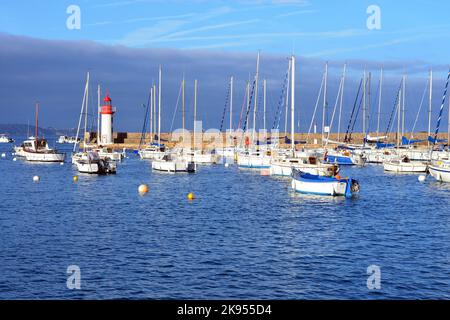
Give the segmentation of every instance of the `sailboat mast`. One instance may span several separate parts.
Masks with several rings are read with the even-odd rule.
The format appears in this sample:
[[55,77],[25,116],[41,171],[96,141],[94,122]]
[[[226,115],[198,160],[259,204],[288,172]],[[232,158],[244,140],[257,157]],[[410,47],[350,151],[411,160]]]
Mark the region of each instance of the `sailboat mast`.
[[158,97],[158,144],[160,147],[161,143],[161,88],[162,74],[161,65],[159,68],[159,84]]
[[[432,69],[430,69],[429,80],[429,97],[428,116],[428,137],[432,136],[431,135],[431,126],[432,108],[432,99],[433,81],[433,73]],[[428,144],[428,145],[430,144],[429,140],[427,138]]]
[[285,120],[284,131],[286,137],[287,135],[287,126],[288,114],[289,96],[290,92],[289,87],[290,89],[291,65],[291,60],[289,57],[288,61],[289,61],[288,67],[287,84],[286,88],[285,107]]
[[400,144],[400,139],[401,121],[401,107],[403,96],[403,82],[402,85],[400,89],[400,93],[398,101],[397,112],[397,149],[399,148]]
[[35,124],[35,148],[37,151],[38,143],[38,118],[39,108],[39,104],[40,103],[36,102],[36,107],[35,105],[36,110],[35,115],[36,113]]
[[153,94],[154,96],[153,88],[153,84],[150,91],[150,143],[154,142],[153,141],[153,107],[154,109],[153,100]]
[[157,95],[156,86],[157,85],[153,84],[153,131],[152,142],[154,139],[156,138],[154,138],[157,131],[157,125],[156,120],[157,122],[156,111],[157,107],[156,106],[156,97]]
[[379,136],[380,121],[381,113],[381,105],[382,93],[383,75],[383,68],[381,68],[380,74],[379,89],[378,102],[377,127],[377,139]]
[[324,92],[323,99],[322,126],[322,147],[324,144],[324,139],[325,121],[326,114],[327,98],[327,90],[328,72],[328,62],[326,62],[325,69],[325,73]]
[[404,74],[403,78],[403,82],[402,97],[402,132],[401,131],[403,137],[404,136],[405,124],[405,100],[406,82],[406,77]]
[[363,145],[366,137],[366,85],[367,81],[366,74],[366,70],[364,70],[363,77],[363,118]]
[[86,150],[87,138],[87,119],[88,113],[87,115],[88,110],[89,92],[89,82],[90,76],[89,71],[87,75],[86,91],[85,110],[84,129],[84,138],[83,149]]
[[258,95],[258,89],[259,73],[260,53],[259,51],[257,57],[257,62],[255,80],[255,84],[254,101],[253,120],[252,140],[253,143],[255,141],[256,129],[256,115],[257,111]]
[[196,79],[194,82],[194,125],[193,130],[194,150],[196,150],[196,141],[197,143],[196,136],[196,132],[197,130],[196,125],[197,107],[197,94],[198,82]]
[[345,62],[344,67],[342,79],[342,90],[340,98],[339,116],[338,123],[338,131],[337,140],[340,141],[341,122],[342,111],[343,103],[344,88],[345,84],[346,70],[346,64]]
[[98,99],[97,112],[97,145],[100,144],[100,111],[100,107],[101,101],[100,103],[101,92],[100,85],[98,85],[97,92]]
[[295,56],[292,55],[291,60],[291,149],[294,155],[295,149],[295,121],[294,117],[295,113]]
[[266,79],[264,79],[263,86],[263,127],[265,133],[266,131],[266,87],[267,83]]
[[231,76],[230,81],[230,114],[229,123],[230,133],[231,135],[232,127],[232,123],[233,105],[233,84],[234,80],[233,76]]

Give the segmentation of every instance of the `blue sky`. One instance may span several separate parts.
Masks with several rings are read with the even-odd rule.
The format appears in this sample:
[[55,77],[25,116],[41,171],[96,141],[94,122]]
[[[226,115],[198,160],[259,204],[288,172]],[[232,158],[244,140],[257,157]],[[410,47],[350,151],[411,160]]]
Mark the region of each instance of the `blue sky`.
[[[70,40],[91,40],[107,44],[117,44],[134,47],[225,50],[235,52],[263,50],[263,52],[288,54],[292,52],[309,57],[321,57],[327,59],[349,59],[353,58],[376,59],[415,59],[445,63],[449,47],[450,27],[447,16],[450,6],[449,1],[427,1],[423,0],[401,1],[372,1],[356,0],[334,1],[292,0],[205,1],[199,0],[188,1],[174,0],[114,0],[82,1],[18,0],[0,2],[0,31],[7,33],[47,39]],[[67,7],[73,3],[81,8],[81,30],[70,30],[66,29]],[[381,10],[381,30],[368,30],[366,26],[367,15],[366,10],[370,4],[377,4]]]

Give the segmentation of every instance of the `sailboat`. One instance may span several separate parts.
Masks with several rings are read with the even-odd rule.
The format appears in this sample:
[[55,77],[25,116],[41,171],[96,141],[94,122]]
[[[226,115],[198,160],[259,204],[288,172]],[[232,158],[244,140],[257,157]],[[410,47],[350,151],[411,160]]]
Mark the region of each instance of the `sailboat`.
[[[398,99],[397,110],[397,147],[396,149],[397,157],[384,162],[383,165],[385,171],[397,173],[419,173],[427,171],[427,163],[423,162],[413,162],[409,157],[405,155],[401,155],[399,150],[401,142],[400,141],[401,130],[404,134],[404,117],[405,105],[404,107],[405,99],[405,75],[402,81],[401,89],[401,94],[399,94],[400,99]],[[403,116],[402,118],[401,111],[403,111]],[[402,126],[400,125],[402,121]]]
[[[161,158],[165,155],[166,149],[164,144],[161,144],[160,137],[161,133],[160,128],[161,120],[161,84],[162,76],[161,67],[159,68],[158,95],[156,92],[156,85],[152,85],[150,96],[150,143],[145,148],[141,149],[138,153],[141,159],[147,159],[152,160]],[[158,124],[157,126],[156,119],[156,97],[158,97]],[[157,133],[158,141],[155,141],[156,127],[158,127]]]
[[76,152],[79,142],[75,143],[72,156],[72,162],[77,168],[78,172],[90,174],[101,174],[116,173],[117,166],[115,161],[107,157],[102,158],[97,150],[89,149],[87,145],[87,114],[89,94],[89,73],[87,73],[87,78],[78,125],[76,139],[77,142],[78,140],[81,123],[84,115],[83,151]]
[[[254,101],[253,112],[253,126],[252,131],[250,137],[247,135],[245,135],[245,149],[237,154],[237,163],[238,167],[242,168],[261,169],[269,169],[271,165],[271,151],[267,150],[267,146],[261,146],[257,145],[256,128],[256,121],[258,89],[259,73],[260,57],[260,53],[258,52],[257,60],[256,73],[254,80],[254,92],[252,96]],[[248,84],[247,89],[247,116],[250,110],[251,105],[250,92],[250,87]],[[246,116],[246,120],[249,119]]]
[[[160,158],[154,159],[152,162],[152,170],[166,172],[170,173],[185,172],[191,173],[196,172],[197,168],[196,163],[192,161],[185,158],[182,149],[180,154],[173,152],[167,152]],[[184,80],[184,76],[182,81],[183,99],[183,136],[184,134]],[[159,101],[159,112],[161,112],[161,105]],[[161,68],[160,70],[160,86],[161,84]],[[161,99],[161,94],[160,94],[158,99]],[[159,138],[160,140],[160,134],[158,134]],[[160,128],[160,122],[158,127]],[[159,92],[161,93],[161,88]],[[160,121],[160,116],[158,120]],[[185,141],[183,138],[183,143]]]
[[48,145],[47,140],[43,138],[39,138],[38,131],[38,123],[39,105],[40,104],[36,103],[36,121],[35,130],[36,130],[34,139],[29,139],[24,141],[20,147],[14,147],[15,152],[17,156],[25,158],[27,161],[36,162],[64,162],[65,158],[65,153],[58,152],[56,149],[51,149]]
[[331,164],[325,164],[321,163],[318,156],[312,154],[304,153],[300,155],[296,152],[295,143],[295,56],[291,56],[289,65],[291,69],[291,125],[291,143],[290,154],[286,154],[274,158],[271,163],[270,170],[270,175],[283,176],[291,176],[293,169],[301,170],[303,172],[323,176],[331,176],[336,175],[339,169],[338,166]]
[[199,164],[212,164],[217,163],[217,156],[214,149],[212,152],[207,152],[203,150],[203,146],[202,139],[200,139],[200,149],[197,149],[197,119],[196,121],[197,113],[197,100],[198,86],[198,82],[196,79],[194,82],[194,117],[193,140],[193,149],[183,150],[183,157],[187,160],[194,163]]
[[234,85],[234,76],[230,76],[229,89],[227,96],[227,102],[225,105],[224,111],[222,119],[220,131],[222,131],[222,126],[224,119],[229,99],[229,132],[226,136],[226,143],[221,142],[223,143],[222,148],[217,148],[216,153],[217,155],[226,159],[229,158],[234,158],[236,153],[236,147],[232,145],[234,141],[233,138],[233,101],[234,95],[233,97],[234,91],[233,93]]
[[[447,156],[445,159],[434,161],[428,166],[429,173],[433,177],[438,181],[443,182],[450,183],[450,143],[447,143]],[[442,116],[445,99],[447,94],[447,90],[450,77],[450,69],[449,71],[443,101],[441,106],[436,129],[435,134],[433,147],[437,140],[439,129],[441,116]],[[447,141],[450,141],[450,99],[449,101],[449,113],[448,124]],[[431,150],[431,154],[433,154],[433,150]]]

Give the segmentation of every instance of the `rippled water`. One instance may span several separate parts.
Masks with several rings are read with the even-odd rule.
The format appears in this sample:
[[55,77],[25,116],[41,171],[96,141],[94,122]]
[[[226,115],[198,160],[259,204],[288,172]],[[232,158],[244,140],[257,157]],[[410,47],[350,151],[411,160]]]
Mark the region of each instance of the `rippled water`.
[[[430,177],[425,183],[418,183],[417,176],[385,174],[380,166],[344,169],[344,174],[357,178],[361,182],[362,192],[353,199],[334,198],[299,195],[290,190],[290,179],[261,176],[258,172],[222,166],[200,167],[196,175],[152,173],[149,162],[138,160],[132,153],[119,168],[116,176],[81,176],[76,184],[71,179],[76,172],[71,165],[33,164],[12,160],[9,145],[0,144],[0,152],[9,152],[6,159],[0,159],[0,298],[45,298],[134,298],[245,299],[313,299],[450,298],[450,186],[434,182]],[[78,265],[81,269],[81,290],[69,290],[66,286],[68,265]],[[381,269],[381,290],[369,290],[366,286],[368,265],[378,265]],[[151,190],[144,198],[138,195],[137,186],[146,182]],[[185,199],[190,190],[198,197],[192,203]],[[34,175],[42,177],[39,183],[31,182]]]

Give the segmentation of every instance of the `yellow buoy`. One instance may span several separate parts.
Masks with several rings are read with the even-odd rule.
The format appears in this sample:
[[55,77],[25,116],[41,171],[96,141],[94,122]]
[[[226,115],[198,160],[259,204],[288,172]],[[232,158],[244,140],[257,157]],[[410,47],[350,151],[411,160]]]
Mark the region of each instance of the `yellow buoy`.
[[73,176],[73,181],[76,182],[78,181],[78,176]]
[[147,191],[149,190],[147,185],[143,184],[141,184],[138,189],[139,194],[142,195],[144,195],[149,192]]
[[195,198],[194,194],[191,192],[187,195],[187,199],[190,200],[194,200]]

